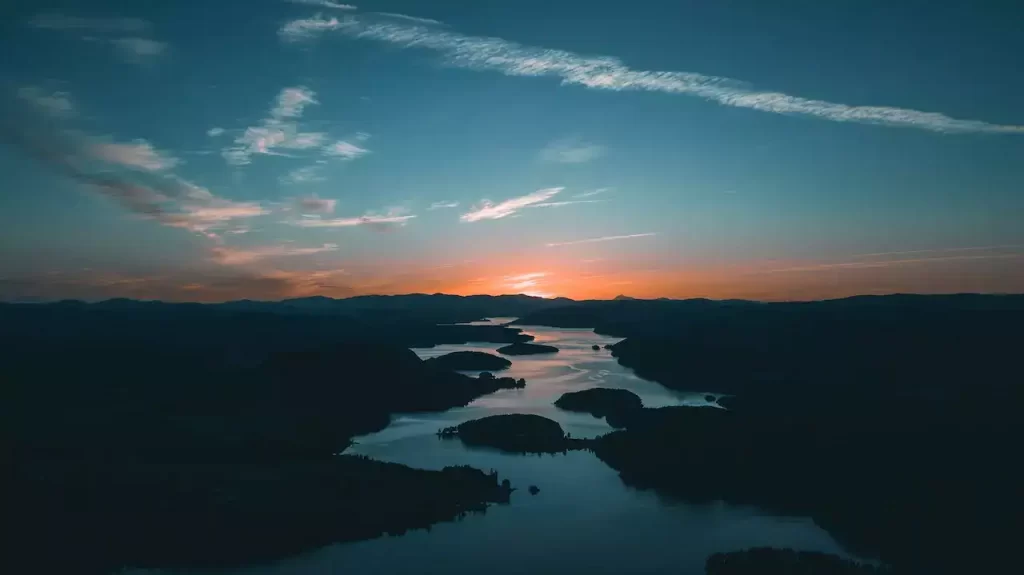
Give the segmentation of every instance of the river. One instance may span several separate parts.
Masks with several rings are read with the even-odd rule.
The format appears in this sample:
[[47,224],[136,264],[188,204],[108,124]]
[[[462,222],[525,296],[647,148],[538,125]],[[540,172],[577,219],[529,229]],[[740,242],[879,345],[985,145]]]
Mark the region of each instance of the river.
[[[468,449],[456,440],[438,440],[436,430],[471,419],[499,413],[534,413],[556,420],[575,437],[593,437],[611,430],[602,420],[558,410],[552,404],[562,393],[594,387],[615,387],[634,391],[648,407],[685,404],[705,405],[704,393],[680,393],[639,378],[618,363],[603,346],[618,340],[586,330],[529,327],[523,329],[539,342],[559,347],[559,354],[512,357],[512,367],[498,374],[527,379],[526,389],[500,391],[478,399],[468,406],[441,413],[396,416],[385,430],[358,438],[348,452],[423,468],[468,464],[485,470],[496,469],[517,488],[510,505],[490,507],[486,513],[399,536],[331,546],[270,565],[215,571],[158,571],[164,573],[257,575],[370,574],[518,575],[523,573],[660,574],[702,575],[705,558],[712,553],[756,546],[774,546],[823,551],[848,556],[828,534],[806,518],[780,517],[751,508],[720,503],[692,504],[670,500],[625,486],[614,471],[588,452],[540,456],[508,455],[485,449]],[[414,350],[422,359],[460,350],[493,351],[501,345],[480,343]],[[530,484],[540,487],[537,496],[526,492]],[[496,324],[508,318],[494,318]]]

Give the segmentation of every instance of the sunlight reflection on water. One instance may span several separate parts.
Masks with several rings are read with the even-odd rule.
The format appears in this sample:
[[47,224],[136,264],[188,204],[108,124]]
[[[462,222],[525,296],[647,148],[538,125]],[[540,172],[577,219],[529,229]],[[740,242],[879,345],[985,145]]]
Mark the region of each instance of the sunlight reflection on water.
[[[637,377],[620,365],[603,346],[618,340],[588,331],[527,326],[524,331],[536,336],[536,342],[558,346],[558,354],[511,357],[512,368],[495,373],[528,380],[525,390],[504,390],[478,399],[467,406],[442,413],[397,415],[386,430],[359,438],[349,452],[423,468],[439,469],[445,466],[466,464],[483,469],[496,469],[518,489],[509,506],[493,506],[484,514],[395,537],[332,546],[278,563],[229,571],[241,575],[381,574],[496,575],[589,573],[596,574],[649,573],[702,574],[705,558],[714,552],[768,545],[845,554],[832,538],[808,519],[772,516],[752,508],[721,503],[687,504],[626,487],[615,472],[589,452],[571,452],[565,455],[516,456],[485,449],[466,449],[458,440],[438,440],[436,430],[471,419],[499,413],[535,413],[555,420],[576,437],[595,437],[611,430],[603,419],[561,411],[551,405],[562,393],[594,387],[626,388],[640,396],[646,406],[705,405],[704,394],[676,392]],[[493,352],[500,344],[479,343],[414,350],[422,359],[460,350]],[[525,492],[529,485],[538,485],[542,491],[534,497]]]

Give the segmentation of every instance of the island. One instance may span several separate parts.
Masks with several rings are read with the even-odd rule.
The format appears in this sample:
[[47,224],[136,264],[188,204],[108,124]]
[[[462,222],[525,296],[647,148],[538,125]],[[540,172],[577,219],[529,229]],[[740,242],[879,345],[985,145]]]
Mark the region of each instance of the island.
[[598,351],[602,348],[597,344],[595,344],[591,346],[594,351]]
[[428,364],[440,369],[456,371],[466,371],[503,370],[511,366],[511,361],[505,358],[483,352],[473,351],[458,351],[426,360]]
[[505,414],[490,416],[465,422],[456,426],[445,428],[437,432],[440,438],[458,438],[467,446],[490,447],[510,453],[550,453],[565,452],[573,442],[566,437],[561,427],[557,422],[541,416],[530,414]]
[[568,411],[589,413],[596,417],[603,417],[622,414],[643,408],[643,403],[639,396],[628,390],[607,388],[593,388],[575,392],[569,392],[564,394],[554,403],[556,407]]
[[507,345],[497,349],[496,351],[504,355],[529,355],[555,353],[559,351],[556,347],[545,345],[520,342]]
[[705,563],[705,575],[887,575],[892,573],[891,569],[848,560],[835,555],[818,552],[798,551],[790,549],[762,548],[754,548],[746,550],[712,554]]

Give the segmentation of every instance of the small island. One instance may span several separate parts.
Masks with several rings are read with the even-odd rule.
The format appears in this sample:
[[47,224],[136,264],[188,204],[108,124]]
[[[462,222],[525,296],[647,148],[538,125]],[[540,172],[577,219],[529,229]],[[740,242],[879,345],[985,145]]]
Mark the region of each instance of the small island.
[[445,428],[437,432],[440,438],[458,438],[468,446],[482,446],[495,448],[509,453],[554,453],[567,451],[571,440],[567,439],[560,425],[556,422],[541,416],[529,414],[506,414],[490,416],[465,422],[457,426]]
[[506,355],[529,355],[555,353],[559,351],[556,347],[546,345],[527,343],[515,343],[499,348],[496,351],[501,354]]
[[508,369],[511,365],[511,361],[502,357],[478,351],[458,351],[426,360],[429,365],[445,370],[458,371],[487,371]]
[[554,402],[556,407],[568,411],[589,413],[596,417],[605,417],[611,415],[616,415],[631,411],[642,409],[643,403],[639,396],[630,391],[622,389],[600,388],[593,388],[575,392],[567,392]]
[[594,351],[598,351],[602,348],[597,344],[594,344],[593,346],[592,344],[592,348]]
[[753,548],[747,550],[713,554],[707,560],[705,566],[705,575],[765,575],[769,574],[790,575],[806,574],[821,575],[880,575],[893,573],[890,569],[851,561],[835,555],[818,552],[796,551],[791,549]]

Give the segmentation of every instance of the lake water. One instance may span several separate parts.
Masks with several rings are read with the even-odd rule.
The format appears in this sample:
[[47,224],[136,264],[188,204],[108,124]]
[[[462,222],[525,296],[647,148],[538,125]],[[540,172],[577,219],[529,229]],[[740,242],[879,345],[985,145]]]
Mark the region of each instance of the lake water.
[[[602,420],[558,410],[552,404],[562,393],[594,387],[626,388],[640,396],[648,407],[685,404],[706,405],[703,392],[679,393],[644,380],[619,364],[603,346],[618,341],[586,330],[528,327],[523,330],[536,337],[535,342],[558,346],[559,354],[511,357],[512,367],[497,374],[527,379],[526,389],[500,391],[477,400],[468,406],[442,413],[395,416],[387,429],[361,438],[347,451],[422,468],[440,469],[445,466],[466,464],[486,470],[495,469],[517,489],[509,506],[493,506],[484,514],[400,536],[331,546],[270,565],[202,572],[245,575],[380,574],[508,575],[552,573],[631,574],[647,573],[701,575],[706,557],[712,553],[756,546],[788,547],[847,555],[829,535],[807,518],[778,517],[752,508],[718,503],[689,505],[625,486],[613,471],[588,451],[544,456],[508,455],[485,449],[468,449],[456,440],[441,440],[434,435],[439,428],[497,413],[534,413],[556,420],[575,437],[593,437],[611,430]],[[461,350],[493,351],[501,345],[480,343],[415,350],[423,359]],[[536,496],[526,492],[531,484],[541,488]]]

